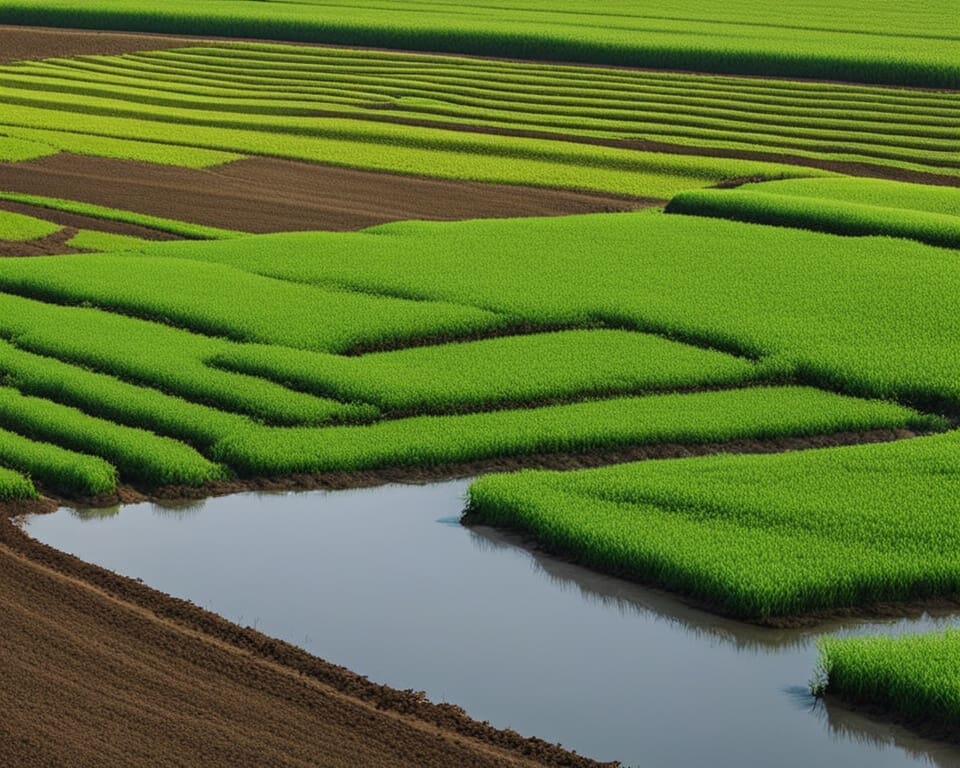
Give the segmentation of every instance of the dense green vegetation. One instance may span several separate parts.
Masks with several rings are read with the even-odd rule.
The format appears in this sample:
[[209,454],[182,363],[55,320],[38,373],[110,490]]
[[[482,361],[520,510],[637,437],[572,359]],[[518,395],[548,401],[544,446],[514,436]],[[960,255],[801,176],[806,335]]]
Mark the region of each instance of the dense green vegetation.
[[38,495],[33,485],[28,479],[17,473],[4,468],[0,465],[0,501],[10,501],[30,499],[36,498]]
[[168,0],[161,5],[140,0],[97,0],[79,5],[73,0],[0,0],[0,22],[265,38],[490,55],[557,61],[574,61],[673,69],[834,79],[839,75],[853,81],[955,87],[960,77],[958,42],[946,33],[955,27],[955,5],[947,0],[930,0],[920,12],[898,3],[843,0],[830,6],[830,24],[823,23],[824,6],[812,0],[777,7],[755,1],[733,3],[677,0],[666,14],[661,4],[615,0],[599,6],[586,0],[568,0],[540,8],[514,0],[452,6],[441,2],[339,3],[334,0],[306,0],[299,2],[224,0],[200,4],[186,0]]
[[[10,388],[4,387],[0,389],[0,421],[10,429],[39,440],[52,442],[73,450],[101,456],[112,463],[124,477],[156,487],[164,485],[196,485],[223,477],[223,470],[187,446],[171,439],[157,436],[144,430],[122,426],[90,416],[78,410],[43,399],[25,396]],[[14,466],[34,460],[39,467],[36,449],[14,445],[6,448],[17,453],[17,461],[11,462]]]
[[[1,124],[6,132],[19,133],[17,126],[33,127],[55,124],[70,133],[87,133],[87,154],[113,156],[111,141],[118,137],[147,144],[196,147],[253,155],[263,155],[349,167],[455,179],[593,190],[638,196],[666,198],[682,190],[711,184],[734,177],[774,178],[817,175],[816,171],[776,163],[666,154],[542,139],[454,131],[340,118],[294,117],[278,118],[181,108],[134,105],[113,99],[87,97],[81,102],[67,93],[58,99],[13,96],[0,86]],[[130,146],[124,143],[120,157],[129,156]],[[167,154],[171,162],[178,163],[176,152]],[[102,145],[97,142],[101,136],[111,140]],[[22,106],[25,101],[44,106]],[[78,104],[85,112],[72,111]]]
[[91,497],[114,491],[116,484],[116,473],[112,465],[102,459],[73,452],[48,443],[39,443],[0,428],[0,462],[23,472],[43,484],[44,490],[62,493],[71,497]]
[[238,345],[209,361],[216,366],[292,384],[308,391],[346,401],[372,402],[384,411],[439,413],[512,403],[541,403],[545,401],[695,387],[743,385],[761,377],[761,368],[748,360],[643,334],[612,330],[584,330],[518,336],[349,357],[304,353],[284,347]]
[[585,453],[667,443],[696,444],[884,428],[943,427],[941,422],[892,404],[846,398],[814,389],[765,387],[728,391],[613,399],[531,409],[447,416],[425,416],[380,422],[372,425],[316,428],[262,428],[237,433],[216,444],[212,456],[246,475],[280,475],[331,470],[363,470],[398,466],[431,467],[505,457],[547,453]]
[[44,220],[29,216],[0,209],[0,240],[15,241],[28,241],[43,238],[60,230],[60,226]]
[[112,251],[123,251],[136,250],[152,242],[137,237],[97,231],[93,230],[81,230],[66,243],[70,246],[80,250],[107,252]]
[[821,641],[820,670],[825,691],[837,695],[850,702],[883,708],[910,721],[945,728],[954,734],[960,711],[960,691],[956,682],[960,677],[960,631],[951,629],[941,633],[892,637],[826,638]]
[[58,151],[44,144],[0,134],[0,162],[18,162],[37,159]]
[[933,187],[867,179],[844,178],[772,182],[745,186],[732,190],[698,190],[676,195],[666,208],[667,212],[714,217],[779,226],[791,226],[844,235],[880,235],[909,238],[933,245],[960,248],[960,190],[946,187]]
[[542,542],[593,567],[647,581],[703,600],[717,609],[742,618],[755,619],[960,593],[960,536],[956,522],[960,511],[960,438],[952,433],[900,442],[764,456],[726,456],[642,463],[569,473],[526,473],[484,477],[470,487],[470,508],[478,521],[517,528],[535,535]]
[[[56,107],[68,111],[313,136],[328,143],[335,139],[379,144],[381,156],[393,145],[488,153],[521,152],[542,159],[546,144],[462,135],[478,126],[491,129],[614,142],[635,139],[835,160],[853,160],[954,174],[960,172],[956,126],[960,108],[957,98],[883,88],[517,63],[462,58],[254,44],[234,44],[102,57],[25,62],[3,68],[4,102],[27,107]],[[616,154],[560,146],[550,151],[561,162],[610,163]],[[660,161],[683,175],[686,166],[705,168],[704,160],[661,155]],[[461,130],[456,135],[416,128],[416,123]],[[14,109],[3,122],[25,125]],[[254,152],[258,149],[232,140],[231,148]],[[105,133],[90,124],[83,131]],[[442,156],[431,163],[442,169]],[[381,162],[400,163],[399,156]]]
[[860,241],[798,230],[768,228],[698,217],[641,213],[525,220],[389,224],[359,233],[321,233],[257,236],[227,243],[161,244],[148,248],[151,255],[190,256],[285,280],[420,299],[469,305],[538,326],[604,324],[660,334],[762,359],[769,372],[854,394],[911,402],[937,412],[960,413],[960,379],[955,372],[960,355],[960,315],[953,310],[960,287],[960,264],[954,252],[899,240],[874,238]]

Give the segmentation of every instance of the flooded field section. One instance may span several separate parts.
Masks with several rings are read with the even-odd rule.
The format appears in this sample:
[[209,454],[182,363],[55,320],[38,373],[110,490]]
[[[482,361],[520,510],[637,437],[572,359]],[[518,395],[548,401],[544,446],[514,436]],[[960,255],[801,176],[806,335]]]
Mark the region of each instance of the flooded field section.
[[397,485],[345,492],[230,496],[186,506],[136,505],[116,510],[62,511],[25,520],[25,530],[39,540],[302,647],[317,655],[396,688],[422,690],[434,701],[460,704],[475,718],[552,741],[591,756],[638,766],[903,766],[960,766],[960,749],[914,737],[908,732],[812,699],[807,689],[816,661],[816,639],[820,634],[923,631],[960,623],[949,617],[834,625],[799,631],[760,629],[689,608],[668,595],[597,574],[528,549],[515,537],[484,528],[466,528],[459,524],[466,481],[421,486]]

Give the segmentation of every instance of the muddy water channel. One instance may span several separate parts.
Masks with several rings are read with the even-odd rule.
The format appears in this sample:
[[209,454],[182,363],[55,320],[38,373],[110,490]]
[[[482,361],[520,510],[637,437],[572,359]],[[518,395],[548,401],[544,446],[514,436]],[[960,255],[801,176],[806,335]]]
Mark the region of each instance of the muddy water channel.
[[26,531],[40,540],[280,638],[393,687],[424,690],[432,700],[459,703],[475,718],[554,741],[599,759],[617,759],[635,766],[894,766],[921,765],[960,766],[960,749],[934,743],[813,699],[806,691],[816,660],[815,640],[819,634],[924,631],[960,622],[947,617],[827,626],[805,631],[766,630],[726,620],[689,608],[665,594],[602,576],[524,548],[516,538],[485,528],[468,529],[458,524],[466,481],[422,486],[394,486],[346,492],[232,496],[187,506],[139,505],[97,512],[67,510],[26,520]]

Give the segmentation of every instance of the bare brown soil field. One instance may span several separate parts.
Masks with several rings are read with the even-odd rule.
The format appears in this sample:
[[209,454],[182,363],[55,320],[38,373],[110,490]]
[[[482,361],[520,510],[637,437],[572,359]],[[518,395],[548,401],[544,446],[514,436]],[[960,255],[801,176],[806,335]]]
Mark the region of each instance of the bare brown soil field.
[[8,506],[0,512],[0,701],[0,764],[21,767],[58,765],[251,766],[593,766],[598,764],[539,741],[477,723],[453,705],[432,705],[420,695],[379,686],[288,645],[230,623],[217,616],[35,542],[11,523],[11,513],[50,509],[42,504]]
[[357,170],[262,157],[241,160],[212,168],[199,170],[63,153],[28,162],[0,164],[0,190],[76,200],[206,225],[257,233],[302,230],[352,231],[391,221],[415,219],[448,220],[498,217],[543,216],[630,210],[665,204],[661,201],[542,188],[441,180]]

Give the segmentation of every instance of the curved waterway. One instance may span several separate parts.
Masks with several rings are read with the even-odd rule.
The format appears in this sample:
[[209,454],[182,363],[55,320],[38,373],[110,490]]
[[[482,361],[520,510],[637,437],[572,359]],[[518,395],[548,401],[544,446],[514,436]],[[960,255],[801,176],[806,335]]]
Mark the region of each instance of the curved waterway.
[[669,595],[598,574],[527,549],[517,538],[488,528],[466,528],[459,524],[466,481],[421,486],[405,485],[325,493],[235,495],[184,506],[145,504],[95,511],[65,510],[25,520],[25,531],[41,541],[195,603],[393,687],[425,691],[433,701],[460,704],[475,718],[553,741],[592,757],[639,766],[864,766],[960,766],[960,751],[813,699],[806,688],[816,666],[816,639],[820,634],[925,631],[960,623],[951,617],[830,625],[811,630],[770,630],[745,625],[687,607]]

